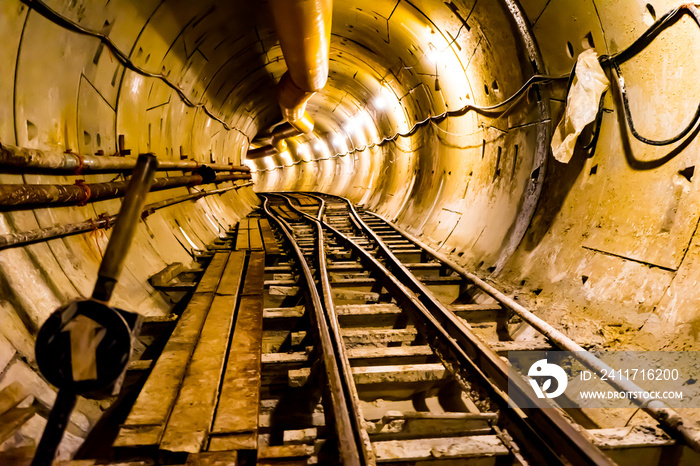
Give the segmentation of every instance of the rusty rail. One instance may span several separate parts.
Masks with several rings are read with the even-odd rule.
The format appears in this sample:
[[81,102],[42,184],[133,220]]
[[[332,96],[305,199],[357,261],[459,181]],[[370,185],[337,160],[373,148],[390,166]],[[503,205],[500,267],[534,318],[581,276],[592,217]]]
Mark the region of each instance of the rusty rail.
[[316,231],[318,241],[316,251],[318,263],[318,272],[320,280],[320,288],[319,293],[322,297],[327,324],[333,339],[335,356],[337,360],[337,365],[343,373],[343,385],[344,393],[353,426],[353,432],[363,464],[375,464],[373,452],[368,434],[364,427],[362,415],[359,406],[359,397],[341,333],[337,314],[335,309],[329,275],[327,267],[323,226],[324,224],[322,220],[325,208],[325,200],[318,198],[320,207],[315,218],[302,211],[292,204],[288,196],[281,196],[292,210],[298,213],[302,219],[312,224]]
[[[364,447],[359,441],[361,437],[356,431],[357,426],[353,411],[350,406],[353,402],[352,398],[348,399],[347,391],[345,387],[348,383],[347,378],[348,368],[343,368],[329,327],[328,316],[324,309],[312,272],[302,252],[293,235],[291,226],[284,220],[278,217],[269,207],[269,197],[262,195],[263,201],[263,210],[268,217],[280,227],[291,246],[295,254],[307,285],[309,301],[312,306],[309,313],[317,330],[316,335],[318,342],[318,348],[325,372],[325,376],[329,386],[330,397],[332,405],[332,411],[341,463],[345,465],[354,466],[365,464]],[[319,247],[323,248],[322,237],[319,237]]]
[[[324,222],[323,226],[357,254],[365,265],[383,279],[383,284],[394,296],[397,301],[414,315],[416,324],[429,342],[440,355],[447,367],[454,371],[458,380],[477,380],[499,407],[509,431],[521,447],[527,447],[530,454],[549,464],[559,463],[609,465],[615,464],[556,408],[551,403],[530,396],[525,381],[514,380],[509,387],[508,365],[451,312],[435,298],[431,292],[410,273],[375,233],[362,220],[347,199],[337,196],[325,195],[347,204],[352,222],[378,246],[378,252],[388,260],[386,266],[347,236]],[[535,409],[514,408],[511,400],[527,398],[530,406],[539,406]],[[557,451],[551,449],[555,443]]]
[[[428,246],[412,235],[376,213],[367,211],[367,213],[385,222],[408,239],[481,289],[546,337],[556,346],[562,350],[571,352],[580,362],[600,376],[605,372],[612,373],[612,368],[586,350],[564,334],[485,281],[463,268],[443,254],[433,250]],[[680,437],[693,450],[700,452],[700,431],[692,421],[686,419],[676,411],[661,401],[655,399],[649,402],[645,402],[648,398],[631,396],[630,400],[638,404],[640,408],[657,421],[672,437]],[[627,379],[615,379],[606,378],[607,382],[620,391],[641,393],[646,391]]]

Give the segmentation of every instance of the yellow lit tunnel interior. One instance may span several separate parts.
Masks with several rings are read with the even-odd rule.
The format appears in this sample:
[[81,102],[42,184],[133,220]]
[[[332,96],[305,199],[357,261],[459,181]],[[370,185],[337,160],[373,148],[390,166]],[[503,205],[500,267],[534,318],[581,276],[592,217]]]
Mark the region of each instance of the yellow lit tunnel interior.
[[[202,249],[259,204],[255,191],[321,191],[344,196],[394,222],[466,268],[488,278],[571,337],[598,347],[646,349],[696,349],[700,315],[700,234],[700,193],[693,169],[700,158],[697,128],[676,144],[654,147],[631,137],[616,83],[605,97],[599,136],[594,150],[578,148],[568,164],[551,158],[550,137],[564,110],[568,75],[582,51],[593,47],[599,55],[612,55],[626,48],[678,2],[625,0],[334,0],[327,84],[308,101],[307,110],[316,124],[312,132],[287,140],[287,150],[251,160],[245,157],[258,135],[282,121],[275,86],[287,69],[272,20],[273,2],[201,0],[4,0],[0,4],[0,143],[23,147],[114,156],[121,134],[131,156],[152,151],[161,161],[187,158],[204,163],[246,164],[252,169],[254,186],[162,209],[141,222],[112,304],[147,315],[167,314],[172,304],[146,280],[172,262],[193,263],[193,251]],[[100,231],[0,251],[0,388],[21,378],[49,405],[54,392],[34,370],[33,342],[38,328],[53,310],[70,299],[89,296],[110,232]],[[692,122],[700,94],[700,28],[687,14],[621,67],[637,131],[652,139],[668,138]],[[0,235],[117,214],[119,199],[79,206],[0,212]],[[2,172],[0,183],[42,183],[107,182],[114,174],[59,175]],[[527,88],[507,112],[493,113],[474,110],[504,102],[536,74],[553,79]],[[98,408],[79,403],[76,413],[86,430],[99,414]],[[151,203],[191,192],[184,187],[150,194]],[[80,432],[68,432],[68,438],[79,444]]]

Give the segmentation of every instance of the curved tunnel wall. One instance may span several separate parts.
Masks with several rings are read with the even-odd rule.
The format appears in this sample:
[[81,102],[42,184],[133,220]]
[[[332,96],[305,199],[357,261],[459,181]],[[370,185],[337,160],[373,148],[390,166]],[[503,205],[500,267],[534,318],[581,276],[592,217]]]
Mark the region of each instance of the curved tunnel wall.
[[[422,127],[411,137],[361,151],[364,144],[405,131],[423,118],[462,106],[464,97],[483,107],[510,97],[532,72],[506,6],[499,2],[475,2],[435,5],[424,2],[400,2],[383,29],[367,27],[354,37],[344,13],[336,12],[333,42],[339,50],[347,34],[373,50],[381,50],[387,28],[400,51],[390,55],[376,74],[374,88],[401,80],[393,70],[415,75],[419,87],[405,86],[399,96],[400,116],[390,121],[375,108],[350,110],[351,115],[372,115],[377,133],[339,148],[329,142],[330,154],[341,153],[335,183],[317,175],[321,162],[274,168],[274,163],[259,167],[257,189],[293,189],[315,183],[313,187],[344,195],[389,218],[441,252],[452,254],[457,262],[490,277],[580,341],[599,346],[653,349],[695,348],[698,315],[697,256],[698,194],[694,170],[698,155],[697,124],[689,136],[670,146],[651,146],[635,140],[625,119],[617,82],[606,94],[600,134],[595,150],[578,149],[567,165],[548,157],[543,165],[538,159],[538,138],[560,120],[566,95],[566,80],[542,86],[551,121],[538,114],[534,91],[508,115],[495,119],[475,112]],[[593,46],[599,55],[612,55],[628,47],[665,13],[679,6],[678,2],[603,1],[564,2],[520,1],[545,67],[540,71],[556,78],[569,73],[579,53]],[[690,15],[685,15],[621,68],[636,129],[645,137],[656,140],[668,139],[690,124],[697,108],[700,31]],[[456,38],[436,66],[422,51],[417,54],[418,69],[390,63],[403,59],[401,47],[412,42],[399,39],[407,23],[423,14],[433,22],[424,30],[416,26],[413,37],[421,37],[428,51],[433,36]],[[543,189],[531,222],[526,202],[527,189]],[[434,90],[435,68],[441,83],[452,79],[459,84]],[[355,85],[361,102],[369,85]],[[333,130],[348,134],[341,117]],[[315,100],[319,119],[328,106]],[[450,68],[449,61],[458,61],[464,68]]]
[[[343,195],[391,219],[464,265],[492,278],[577,340],[600,345],[670,349],[695,347],[698,311],[698,188],[692,169],[699,154],[696,134],[673,146],[656,148],[634,141],[622,120],[617,92],[608,92],[600,136],[594,154],[579,149],[569,164],[560,164],[542,151],[563,107],[566,80],[532,90],[510,113],[494,118],[473,111],[420,127],[410,136],[340,157],[331,157],[410,129],[420,120],[468,105],[494,105],[514,93],[536,70],[541,53],[540,72],[555,76],[569,72],[579,52],[593,45],[600,54],[612,54],[627,46],[676,2],[522,0],[523,22],[530,27],[536,43],[535,53],[524,44],[508,1],[335,1],[328,85],[308,103],[317,129],[282,154],[252,163],[257,190],[318,190]],[[182,154],[201,162],[240,163],[255,133],[280,120],[273,88],[286,69],[266,3],[165,0],[46,1],[52,10],[83,28],[105,35],[137,67],[157,77],[130,70],[96,38],[62,28],[20,0],[0,2],[1,58],[5,65],[0,72],[0,143],[29,147],[114,155],[120,134],[133,154],[152,151],[161,159],[178,160]],[[34,370],[33,339],[39,325],[61,302],[89,295],[108,236],[95,232],[0,252],[0,389],[18,380],[45,406],[52,404],[54,392]],[[192,249],[201,249],[258,203],[250,187],[161,210],[142,223],[113,302],[120,307],[156,315],[170,311],[171,303],[148,285],[147,278],[172,262],[192,263]],[[697,107],[700,33],[687,15],[622,67],[636,124],[641,133],[661,140],[687,124]],[[117,213],[118,200],[71,207],[0,213],[0,233],[22,231]],[[100,406],[81,399],[61,452],[68,456],[100,414]],[[1,183],[62,183],[110,181],[115,175],[51,176],[26,173],[0,175]],[[39,438],[46,413],[40,413],[0,449],[25,444]],[[151,194],[149,202],[188,193],[181,189]]]

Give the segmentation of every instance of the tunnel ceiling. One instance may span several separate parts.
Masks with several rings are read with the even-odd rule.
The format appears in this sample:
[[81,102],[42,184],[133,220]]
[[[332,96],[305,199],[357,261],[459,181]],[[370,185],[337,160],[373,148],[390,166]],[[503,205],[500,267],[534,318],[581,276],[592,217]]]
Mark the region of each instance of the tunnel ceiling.
[[[398,220],[421,218],[420,223],[407,226],[439,243],[456,234],[471,245],[470,261],[499,268],[515,249],[533,213],[544,174],[547,107],[534,92],[525,99],[536,104],[518,106],[501,117],[470,112],[441,119],[443,112],[498,103],[518,90],[524,81],[544,68],[518,5],[511,2],[333,1],[328,83],[310,99],[307,109],[317,124],[313,132],[289,140],[289,150],[261,159],[246,161],[245,153],[257,135],[282,121],[274,87],[287,69],[272,20],[272,3],[231,2],[127,1],[94,2],[29,0],[6,6],[8,27],[19,32],[15,118],[29,122],[15,130],[18,145],[62,147],[83,153],[114,152],[118,134],[123,134],[133,152],[154,151],[160,158],[192,157],[203,161],[246,162],[254,171],[258,189],[332,189]],[[80,76],[53,84],[49,101],[39,104],[46,96],[33,91],[40,76],[67,73]],[[38,58],[34,44],[46,44],[66,59],[47,64]],[[78,113],[65,107],[77,91]],[[460,223],[461,216],[474,217],[474,221]]]
[[[548,120],[547,106],[541,105],[528,109],[517,107],[505,117],[496,118],[472,112],[443,118],[443,113],[471,106],[484,107],[498,103],[517,91],[524,81],[542,66],[527,29],[518,29],[520,12],[516,6],[498,2],[335,2],[334,6],[328,83],[323,90],[312,97],[307,108],[317,124],[313,133],[295,138],[288,151],[249,163],[257,172],[258,190],[333,190],[399,220],[421,218],[421,222],[406,222],[415,232],[443,242],[455,231],[461,215],[480,218],[463,224],[458,234],[473,247],[472,262],[487,262],[495,268],[513,252],[532,214],[543,174],[545,126],[536,124]],[[523,127],[509,134],[510,127]]]

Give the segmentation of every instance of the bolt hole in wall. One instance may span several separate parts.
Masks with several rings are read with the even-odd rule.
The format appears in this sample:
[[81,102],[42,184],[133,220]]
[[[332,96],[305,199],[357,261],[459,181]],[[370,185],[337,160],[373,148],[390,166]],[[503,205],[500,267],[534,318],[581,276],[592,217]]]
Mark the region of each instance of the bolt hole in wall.
[[497,155],[495,168],[493,180],[494,182],[500,175],[500,165],[502,153],[502,147],[499,146],[497,149]]
[[569,57],[573,59],[574,57],[574,48],[571,42],[567,42],[567,53]]
[[691,182],[694,175],[695,167],[696,166],[689,166],[684,169],[679,171],[679,175],[683,176],[688,182]]
[[592,32],[589,31],[584,37],[582,41],[582,47],[585,49],[591,48],[595,48],[595,44],[593,39]]
[[27,138],[30,142],[31,141],[37,138],[38,134],[38,129],[36,125],[32,122],[28,120],[26,121],[27,133]]
[[90,134],[86,131],[85,130],[83,135],[84,137],[84,145],[90,145],[92,141],[92,138]]

